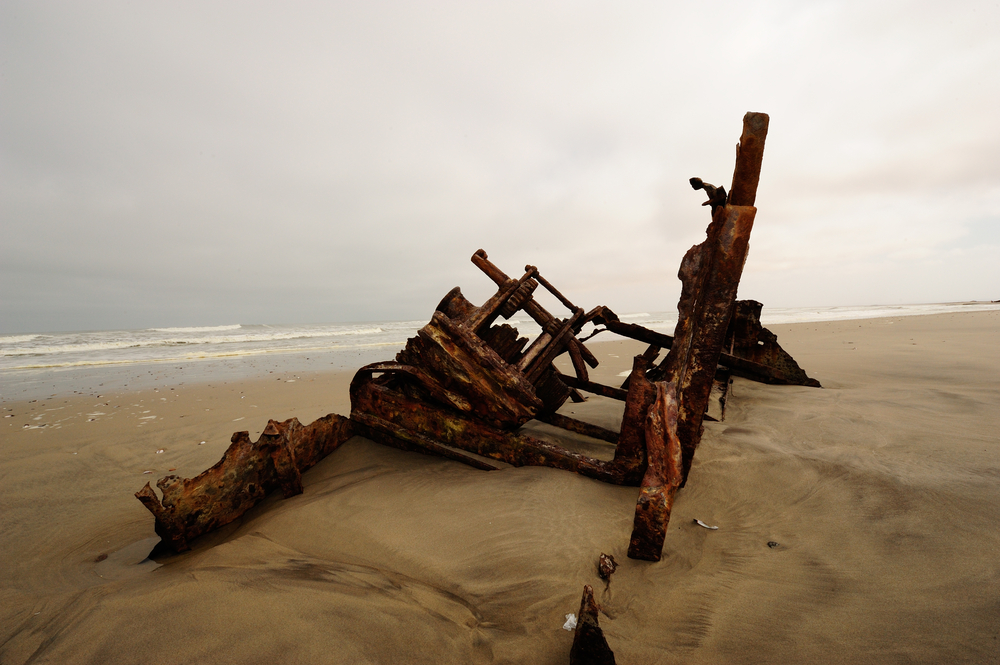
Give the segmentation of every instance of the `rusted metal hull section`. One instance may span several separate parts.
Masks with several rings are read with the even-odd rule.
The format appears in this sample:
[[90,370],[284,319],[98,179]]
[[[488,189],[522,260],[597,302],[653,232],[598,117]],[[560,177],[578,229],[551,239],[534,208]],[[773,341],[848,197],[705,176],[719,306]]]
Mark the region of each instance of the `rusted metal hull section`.
[[281,422],[270,421],[257,442],[251,442],[248,431],[233,433],[231,445],[218,463],[195,478],[185,479],[171,474],[156,482],[163,495],[161,500],[148,483],[135,495],[155,517],[155,532],[176,552],[188,550],[192,539],[231,522],[261,501],[272,491],[280,488],[286,498],[302,492],[301,474],[310,468],[352,436],[352,425],[348,419],[333,413],[304,427],[294,418]]
[[[389,373],[373,379],[366,367],[356,377],[351,387],[352,409],[351,420],[364,426],[381,443],[432,454],[443,454],[459,461],[479,460],[459,452],[464,451],[516,466],[545,466],[572,471],[591,478],[615,484],[637,484],[641,474],[635,474],[634,465],[598,460],[515,431],[505,431],[490,426],[469,415],[459,414],[424,401],[417,396],[408,393],[406,386],[398,382],[399,376]],[[398,441],[407,442],[406,446],[397,445]]]
[[[760,325],[760,315],[763,307],[761,303],[753,300],[737,301],[727,337],[726,351],[720,359],[720,363],[730,368],[734,375],[772,384],[821,387],[819,381],[809,377],[793,358],[778,344],[776,335]],[[766,374],[760,371],[753,365],[737,362],[743,360],[768,369]]]

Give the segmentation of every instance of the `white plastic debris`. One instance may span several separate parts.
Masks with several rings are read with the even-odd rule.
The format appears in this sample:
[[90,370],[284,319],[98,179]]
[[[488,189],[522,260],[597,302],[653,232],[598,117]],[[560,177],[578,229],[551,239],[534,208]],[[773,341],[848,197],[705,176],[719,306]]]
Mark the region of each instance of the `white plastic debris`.
[[576,630],[577,623],[577,619],[576,614],[570,613],[565,615],[566,621],[563,626],[563,629],[571,632]]
[[693,522],[702,527],[708,529],[712,530],[716,530],[720,527],[716,526],[711,526],[705,523],[698,519],[693,519]]

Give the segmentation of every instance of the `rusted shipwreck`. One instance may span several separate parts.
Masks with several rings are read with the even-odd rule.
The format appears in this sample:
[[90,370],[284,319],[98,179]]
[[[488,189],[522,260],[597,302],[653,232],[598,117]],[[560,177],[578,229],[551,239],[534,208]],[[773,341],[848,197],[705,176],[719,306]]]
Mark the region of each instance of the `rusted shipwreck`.
[[[679,271],[682,287],[674,336],[622,321],[604,305],[586,311],[574,304],[529,264],[518,278],[506,275],[479,249],[471,259],[497,286],[496,294],[477,307],[456,287],[440,301],[430,320],[394,359],[360,368],[351,383],[351,416],[331,414],[305,427],[295,419],[269,423],[257,441],[251,443],[248,432],[237,432],[220,463],[193,479],[166,476],[157,482],[162,498],[147,484],[136,495],[154,515],[156,533],[175,551],[188,549],[192,539],[235,519],[279,487],[286,497],[302,492],[301,474],[355,434],[393,447],[443,456],[483,470],[497,469],[496,460],[515,466],[534,465],[563,469],[605,482],[640,487],[628,557],[653,561],[660,559],[674,495],[686,482],[710,403],[723,405],[733,375],[767,383],[817,386],[759,322],[761,303],[735,300],[756,212],[754,205],[768,123],[766,114],[746,114],[730,191],[691,178],[693,188],[706,191],[712,216],[705,241],[686,252]],[[594,382],[587,371],[599,365],[584,341],[603,330],[649,345],[634,361],[631,374],[621,387]],[[624,415],[619,432],[558,413],[567,400],[583,401],[585,392],[624,401]],[[523,427],[532,419],[615,446],[613,459],[600,460],[530,435]],[[521,313],[533,318],[542,332],[531,342],[506,321]],[[534,297],[538,288],[549,292],[567,311],[552,314]],[[553,361],[567,353],[573,373],[561,373]],[[596,327],[587,339],[580,336],[587,323]]]

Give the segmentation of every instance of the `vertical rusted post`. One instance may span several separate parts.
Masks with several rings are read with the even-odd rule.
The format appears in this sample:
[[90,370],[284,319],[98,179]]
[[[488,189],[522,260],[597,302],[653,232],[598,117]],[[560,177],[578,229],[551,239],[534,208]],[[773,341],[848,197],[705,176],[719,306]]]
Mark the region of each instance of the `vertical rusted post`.
[[[628,557],[656,561],[660,559],[674,493],[685,483],[702,433],[704,419],[749,246],[749,239],[756,213],[753,204],[759,179],[768,121],[766,114],[748,113],[745,117],[731,191],[727,204],[713,202],[712,218],[705,242],[691,248],[683,258],[678,275],[682,282],[682,291],[678,306],[678,321],[668,355],[659,368],[676,393],[676,427],[669,427],[674,408],[662,406],[658,397],[647,422],[646,439],[648,465],[637,506]],[[680,477],[677,486],[672,486],[667,475],[667,444],[674,445],[675,438],[680,448]],[[692,185],[697,189],[716,190],[693,178]]]
[[753,206],[759,181],[764,148],[769,122],[769,116],[763,113],[747,112],[743,120],[743,130],[740,141],[737,147],[737,155],[732,184],[727,202],[731,205]]
[[633,530],[628,551],[629,558],[653,561],[660,560],[674,498],[682,480],[682,458],[681,445],[677,435],[678,415],[678,406],[675,383],[656,382],[656,400],[649,410],[645,426],[648,466],[642,481],[639,498],[636,507]]
[[752,207],[726,205],[716,209],[706,242],[690,249],[683,259],[679,273],[683,285],[678,307],[678,322],[673,343],[664,364],[666,379],[676,382],[679,402],[678,434],[683,450],[685,482],[689,471],[695,450],[700,441],[703,419],[732,311],[745,259],[756,210]]
[[649,361],[645,355],[638,355],[633,359],[632,380],[629,384],[621,428],[617,442],[614,460],[610,465],[629,483],[639,482],[646,467],[646,445],[644,431],[646,414],[656,398],[656,388],[645,376]]

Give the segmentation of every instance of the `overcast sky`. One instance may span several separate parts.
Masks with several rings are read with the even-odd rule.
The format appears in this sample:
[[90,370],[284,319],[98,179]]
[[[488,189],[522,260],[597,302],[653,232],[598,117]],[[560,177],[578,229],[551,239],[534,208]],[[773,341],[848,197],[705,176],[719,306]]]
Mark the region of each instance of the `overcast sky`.
[[996,2],[355,2],[4,2],[0,11],[0,333],[168,326],[426,319],[445,292],[457,284],[477,304],[493,293],[492,285],[468,260],[480,246],[511,275],[531,263],[581,307],[606,304],[620,312],[673,310],[679,293],[678,266],[685,249],[702,240],[710,214],[686,182],[691,175],[728,187],[745,111],[767,112],[771,119],[757,200],[758,214],[739,296],[778,306],[886,304],[1000,299],[1000,5]]

